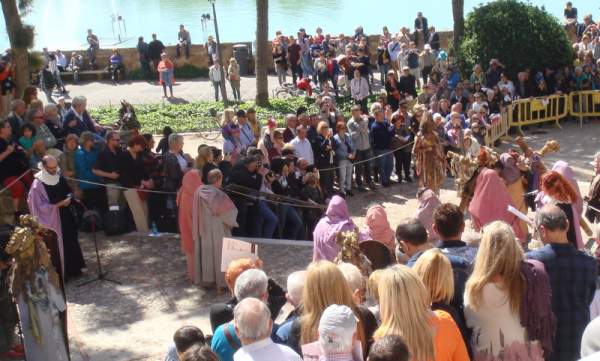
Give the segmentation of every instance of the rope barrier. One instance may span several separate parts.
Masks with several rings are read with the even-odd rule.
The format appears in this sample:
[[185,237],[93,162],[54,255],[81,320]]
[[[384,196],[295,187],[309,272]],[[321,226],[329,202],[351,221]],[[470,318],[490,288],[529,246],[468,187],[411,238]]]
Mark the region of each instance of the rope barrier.
[[[254,191],[256,195],[253,196],[248,194],[236,191],[229,188],[226,191],[249,198],[258,199],[262,196],[264,200],[270,203],[277,204],[286,205],[303,208],[324,209],[327,207],[320,205],[307,204],[302,201],[297,200],[293,198],[286,197],[258,191],[247,188],[243,191]],[[103,187],[124,190],[131,190],[142,191],[147,193],[169,195],[176,195],[177,192],[162,191],[158,190],[129,188],[121,186],[116,184],[95,182],[72,177],[63,176],[65,179],[78,182]],[[355,165],[369,162],[397,151],[412,145],[415,141],[412,141],[399,147],[373,157],[352,163]],[[0,191],[0,195],[7,190],[22,178],[29,172],[38,170],[32,168],[23,174]],[[285,198],[292,200],[292,202],[282,202],[272,199],[272,197]],[[319,171],[328,171],[340,169],[342,168],[338,166],[329,168],[319,169]]]
[[[353,165],[365,163],[393,153],[397,151],[407,147],[413,144],[416,141],[412,141],[408,143],[397,148],[393,149],[381,154],[370,158],[355,162],[352,163]],[[339,166],[337,167],[319,169],[319,171],[327,171],[339,169],[343,168]]]
[[19,181],[24,177],[30,172],[33,170],[31,169],[29,169],[21,175],[6,186],[0,190],[0,194],[1,194],[7,190]]

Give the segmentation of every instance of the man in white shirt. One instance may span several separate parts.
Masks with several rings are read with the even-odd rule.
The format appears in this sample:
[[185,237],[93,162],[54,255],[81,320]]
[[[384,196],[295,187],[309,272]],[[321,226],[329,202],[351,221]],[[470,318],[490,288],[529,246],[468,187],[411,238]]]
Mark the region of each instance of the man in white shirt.
[[67,64],[67,59],[65,55],[59,50],[57,50],[55,54],[59,71],[63,72],[66,70]]
[[401,53],[401,43],[399,37],[400,36],[397,36],[391,40],[387,45],[390,56],[391,64],[394,71],[397,72],[399,68],[399,64],[398,60]]
[[234,308],[234,319],[235,331],[241,342],[242,346],[234,355],[234,361],[300,361],[303,359],[288,346],[275,344],[270,337],[273,323],[269,309],[263,302],[255,298],[245,298]]
[[214,64],[210,67],[209,72],[209,78],[213,85],[214,90],[215,94],[215,101],[219,101],[219,94],[221,82],[221,70],[219,60],[214,60]]
[[294,148],[294,153],[297,158],[304,158],[308,163],[308,165],[314,165],[314,157],[311,143],[306,137],[307,133],[307,129],[305,125],[300,125],[296,128],[297,130],[297,135],[290,143]]

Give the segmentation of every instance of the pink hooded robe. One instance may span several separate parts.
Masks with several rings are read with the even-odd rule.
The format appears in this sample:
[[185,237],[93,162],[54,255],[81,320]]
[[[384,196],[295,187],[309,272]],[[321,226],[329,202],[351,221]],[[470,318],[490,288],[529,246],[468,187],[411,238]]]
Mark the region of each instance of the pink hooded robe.
[[436,194],[431,190],[427,188],[419,197],[419,207],[415,214],[415,218],[419,220],[427,230],[428,234],[428,240],[431,242],[436,242],[439,238],[433,229],[433,214],[435,210],[438,206],[442,204]]
[[511,226],[517,238],[522,242],[526,242],[526,236],[520,226],[519,219],[507,210],[509,205],[515,207],[508,192],[506,184],[497,172],[492,169],[486,168],[481,171],[477,178],[475,190],[473,199],[470,203],[469,208],[475,230],[478,231],[487,224],[496,221],[503,221]]
[[178,217],[181,240],[181,249],[186,256],[188,276],[193,282],[197,282],[194,277],[194,242],[192,234],[192,228],[193,224],[192,215],[194,195],[196,191],[202,184],[200,172],[196,170],[190,170],[183,175],[182,185],[177,195],[177,202],[179,209],[179,217]]
[[336,242],[336,233],[354,230],[355,226],[350,217],[346,201],[342,197],[335,195],[330,201],[324,217],[317,224],[313,233],[314,242],[313,257],[313,261],[326,260],[332,261],[339,254],[339,248]]
[[360,236],[361,241],[373,240],[385,245],[393,253],[395,249],[395,236],[394,232],[391,228],[388,219],[387,214],[383,206],[379,205],[375,205],[368,209],[366,215],[366,226],[361,229]]

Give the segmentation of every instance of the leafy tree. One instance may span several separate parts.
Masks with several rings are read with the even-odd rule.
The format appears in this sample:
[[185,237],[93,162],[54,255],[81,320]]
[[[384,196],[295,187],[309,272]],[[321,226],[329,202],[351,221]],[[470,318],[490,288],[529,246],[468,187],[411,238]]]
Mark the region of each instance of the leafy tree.
[[1,0],[2,9],[5,21],[7,31],[11,47],[13,62],[13,68],[15,72],[16,96],[21,97],[24,89],[28,84],[30,71],[28,49],[33,46],[34,34],[34,29],[32,26],[23,24],[21,16],[25,15],[34,0],[19,0],[17,5],[17,0]]
[[256,0],[257,19],[256,42],[256,63],[255,67],[256,77],[256,90],[257,92],[255,101],[257,105],[265,106],[269,103],[268,94],[268,66],[272,60],[269,49],[268,30],[268,0]]
[[546,66],[553,68],[572,63],[573,53],[565,31],[557,18],[537,7],[514,0],[498,0],[475,8],[467,17],[465,25],[465,32],[460,49],[460,58],[465,60],[469,66],[478,63],[484,64],[493,58],[497,58],[506,66],[509,73],[515,73],[527,68],[532,69],[540,69]]

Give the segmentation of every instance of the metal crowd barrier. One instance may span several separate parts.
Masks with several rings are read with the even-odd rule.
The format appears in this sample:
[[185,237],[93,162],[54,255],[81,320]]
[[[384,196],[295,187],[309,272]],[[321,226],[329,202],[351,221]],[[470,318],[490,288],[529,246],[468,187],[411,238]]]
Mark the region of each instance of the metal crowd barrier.
[[503,111],[500,115],[500,120],[492,123],[488,129],[485,138],[485,145],[488,147],[494,147],[494,145],[499,139],[507,134],[510,126],[511,117],[512,113],[508,111]]
[[570,115],[579,118],[580,126],[582,128],[584,117],[600,117],[600,91],[596,90],[589,90],[585,91],[580,91],[569,93],[569,101]]
[[567,95],[553,95],[546,97],[523,99],[515,100],[507,107],[510,119],[510,126],[515,126],[522,135],[521,127],[552,121],[560,128],[559,120],[569,115],[569,102],[571,94]]

